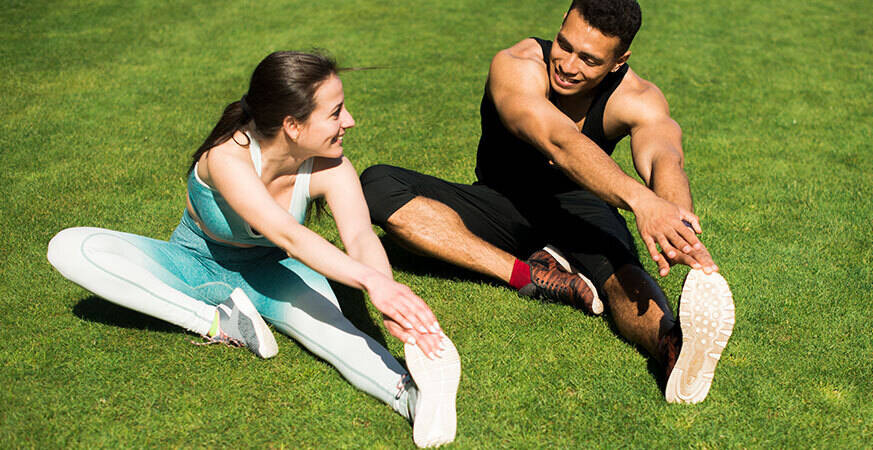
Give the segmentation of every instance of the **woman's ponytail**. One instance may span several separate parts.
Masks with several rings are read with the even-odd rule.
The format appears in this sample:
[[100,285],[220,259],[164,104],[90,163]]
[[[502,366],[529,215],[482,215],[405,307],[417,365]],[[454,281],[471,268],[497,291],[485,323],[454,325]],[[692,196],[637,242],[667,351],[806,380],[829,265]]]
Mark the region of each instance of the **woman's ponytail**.
[[[204,142],[192,155],[192,161],[188,171],[189,173],[192,171],[202,155],[213,147],[219,145],[232,138],[236,131],[244,128],[246,124],[252,120],[251,114],[248,112],[247,107],[243,108],[245,95],[242,100],[230,103],[225,109],[218,122]],[[248,145],[248,142],[244,144],[240,143],[240,145]]]

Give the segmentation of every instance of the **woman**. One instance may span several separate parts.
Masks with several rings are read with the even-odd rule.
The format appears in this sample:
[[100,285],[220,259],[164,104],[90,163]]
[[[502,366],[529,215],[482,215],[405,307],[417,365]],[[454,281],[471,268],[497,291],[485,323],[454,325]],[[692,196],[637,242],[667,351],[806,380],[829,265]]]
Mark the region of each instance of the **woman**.
[[[421,447],[450,443],[456,434],[455,396],[460,375],[460,363],[456,349],[444,334],[429,307],[407,287],[394,281],[385,252],[373,230],[356,172],[343,153],[343,136],[355,123],[344,103],[343,89],[334,61],[321,55],[278,51],[266,57],[254,70],[247,95],[227,106],[217,125],[193,156],[188,182],[187,207],[169,242],[98,228],[71,228],[58,233],[49,244],[48,260],[67,278],[108,300],[208,337],[208,341],[247,347],[261,358],[273,357],[279,349],[263,318],[336,367],[355,386],[389,404],[414,424],[414,442]],[[366,291],[392,335],[404,342],[410,375],[383,346],[353,326],[343,315],[326,278]],[[303,225],[310,200],[322,197],[332,211],[346,254]]]

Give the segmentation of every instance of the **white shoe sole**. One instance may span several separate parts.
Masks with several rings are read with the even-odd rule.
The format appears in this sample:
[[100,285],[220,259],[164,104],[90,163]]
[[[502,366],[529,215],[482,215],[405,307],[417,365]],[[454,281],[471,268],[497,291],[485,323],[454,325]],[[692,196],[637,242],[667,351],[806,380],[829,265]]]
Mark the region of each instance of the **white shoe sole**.
[[244,315],[252,322],[257,340],[257,351],[252,351],[258,356],[265,359],[275,356],[278,352],[278,345],[273,334],[246,294],[239,288],[235,288],[230,295],[233,300],[235,305],[239,308],[240,313]]
[[554,247],[550,245],[546,245],[543,249],[554,257],[562,268],[566,271],[572,273],[576,273],[588,286],[594,295],[592,302],[592,310],[593,314],[598,315],[603,314],[604,306],[599,296],[597,290],[591,281],[586,277],[580,274],[574,270],[567,259]]
[[690,270],[685,281],[680,299],[679,316],[683,337],[681,350],[673,370],[668,379],[665,391],[666,400],[670,403],[698,403],[705,399],[710,389],[716,366],[732,332],[735,321],[735,309],[731,292],[727,283],[721,275],[717,273],[706,275],[702,270]]
[[442,344],[445,349],[442,356],[432,360],[427,358],[418,346],[406,344],[404,348],[407,366],[419,392],[413,426],[413,439],[418,448],[436,447],[452,442],[456,437],[456,398],[461,372],[460,358],[456,348],[448,337],[443,337]]

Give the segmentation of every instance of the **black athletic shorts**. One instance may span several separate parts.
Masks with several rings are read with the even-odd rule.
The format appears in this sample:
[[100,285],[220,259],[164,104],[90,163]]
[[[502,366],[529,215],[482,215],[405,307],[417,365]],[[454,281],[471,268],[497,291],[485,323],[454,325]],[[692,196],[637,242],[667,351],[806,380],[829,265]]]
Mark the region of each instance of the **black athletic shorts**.
[[604,298],[603,284],[619,268],[627,264],[640,265],[633,238],[624,219],[617,210],[589,191],[583,189],[553,194],[513,195],[499,192],[483,184],[468,185],[448,182],[435,177],[389,165],[375,165],[361,173],[361,181],[373,223],[383,227],[392,214],[416,196],[423,196],[441,202],[457,212],[469,230],[486,241],[522,260],[526,259],[530,254],[548,244],[558,248],[576,269],[594,281]]

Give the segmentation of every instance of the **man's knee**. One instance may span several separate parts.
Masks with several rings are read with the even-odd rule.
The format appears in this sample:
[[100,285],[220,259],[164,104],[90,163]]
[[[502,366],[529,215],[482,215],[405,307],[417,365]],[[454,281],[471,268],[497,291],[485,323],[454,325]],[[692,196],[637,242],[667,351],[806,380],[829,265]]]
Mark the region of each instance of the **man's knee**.
[[375,182],[377,182],[382,179],[390,176],[397,168],[393,166],[382,164],[378,164],[369,167],[361,173],[360,178],[363,187]]
[[402,176],[403,170],[397,167],[381,164],[372,166],[363,171],[360,177],[362,188],[370,213],[372,222],[383,227],[394,212],[416,196],[411,189],[410,184],[404,181]]

